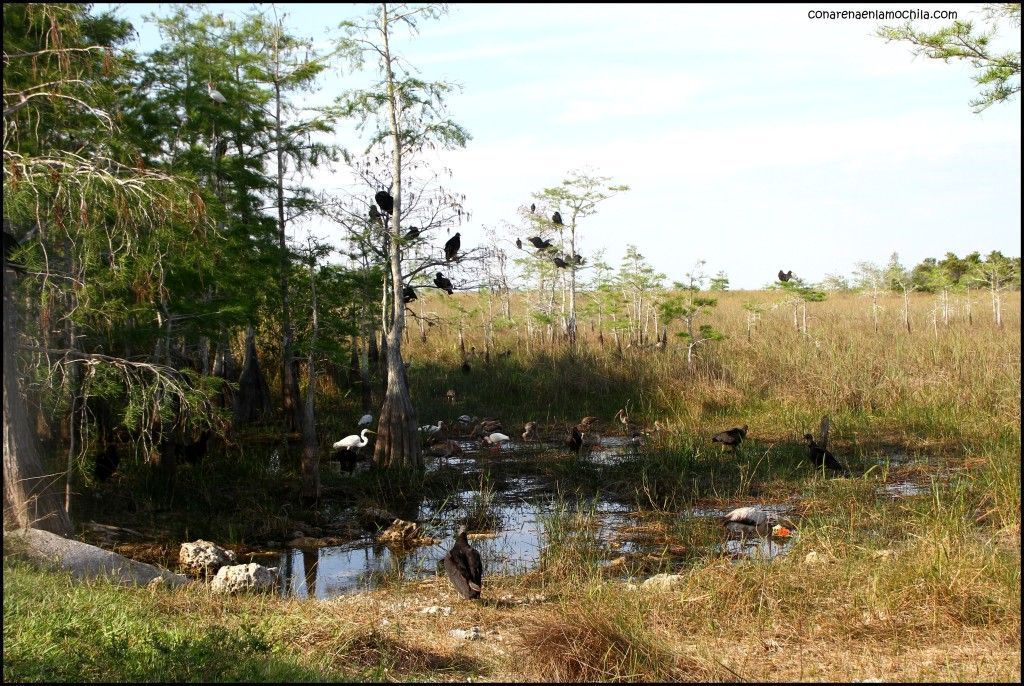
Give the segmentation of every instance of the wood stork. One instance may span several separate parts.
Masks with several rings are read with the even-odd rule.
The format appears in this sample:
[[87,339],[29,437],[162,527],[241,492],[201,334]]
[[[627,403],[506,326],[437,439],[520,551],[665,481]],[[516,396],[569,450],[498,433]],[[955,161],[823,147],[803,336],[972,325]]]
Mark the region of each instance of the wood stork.
[[460,248],[461,243],[460,238],[460,232],[455,232],[457,233],[445,243],[444,249],[446,262],[452,261],[456,256]]
[[481,557],[478,551],[470,546],[467,539],[467,528],[462,524],[458,529],[454,545],[442,560],[447,574],[458,592],[464,599],[472,599],[479,598],[482,588],[482,578],[483,570]]
[[220,104],[226,104],[227,100],[221,92],[214,87],[212,81],[207,82],[209,96],[215,103]]
[[373,417],[372,414],[364,414],[360,419],[357,425],[359,427],[367,427],[371,425],[373,421]]
[[346,451],[358,450],[366,446],[368,442],[367,433],[377,433],[369,429],[363,429],[359,435],[350,435],[334,443],[332,447],[335,451],[348,450]]
[[721,520],[728,530],[746,535],[751,535],[755,534],[763,537],[769,535],[781,537],[789,537],[792,533],[791,529],[780,523],[780,517],[776,513],[750,506],[735,509],[724,516]]
[[740,445],[745,438],[749,426],[745,424],[741,427],[736,427],[717,433],[712,437],[712,441],[717,442],[722,444],[722,451],[726,446],[730,446],[733,451]]

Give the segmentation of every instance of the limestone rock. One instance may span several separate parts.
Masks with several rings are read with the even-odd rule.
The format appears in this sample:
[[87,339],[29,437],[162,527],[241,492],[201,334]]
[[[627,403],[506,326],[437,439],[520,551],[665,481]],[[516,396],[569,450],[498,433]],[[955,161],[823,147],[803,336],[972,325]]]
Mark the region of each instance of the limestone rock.
[[277,582],[277,568],[268,568],[256,563],[249,564],[224,566],[220,568],[211,584],[212,591],[216,593],[231,594],[242,592],[272,592],[276,590]]
[[217,572],[221,567],[236,562],[236,554],[232,551],[226,550],[211,542],[200,539],[190,543],[182,543],[179,553],[179,565],[184,571],[200,574],[211,574]]
[[13,554],[20,556],[41,567],[67,571],[79,579],[90,579],[98,577],[107,577],[115,583],[123,585],[146,585],[159,578],[168,586],[173,587],[188,583],[187,578],[152,565],[131,560],[119,554],[82,542],[65,538],[47,531],[29,528],[5,532],[5,544],[9,541],[13,549]]
[[448,633],[456,639],[467,640],[482,640],[483,635],[479,627],[474,626],[468,629],[453,629]]

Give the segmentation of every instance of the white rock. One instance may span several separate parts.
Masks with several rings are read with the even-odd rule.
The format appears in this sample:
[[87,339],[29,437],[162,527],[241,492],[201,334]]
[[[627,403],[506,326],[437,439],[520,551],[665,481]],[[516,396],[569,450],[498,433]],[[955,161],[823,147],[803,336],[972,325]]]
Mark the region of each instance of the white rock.
[[212,574],[224,566],[235,562],[238,556],[232,551],[226,550],[211,542],[200,539],[190,543],[182,543],[179,553],[179,564],[184,570],[196,573],[207,573]]
[[483,636],[479,627],[475,626],[468,629],[453,629],[448,633],[455,638],[465,640],[481,640]]
[[443,606],[430,606],[421,609],[418,613],[433,615],[441,614],[446,616],[450,615],[453,611],[451,607]]
[[670,590],[682,585],[685,581],[683,576],[676,574],[661,573],[645,580],[640,586],[645,589],[664,590]]
[[266,567],[255,563],[251,563],[243,565],[222,566],[210,585],[214,593],[231,594],[242,592],[272,592],[276,590],[277,582],[277,574]]

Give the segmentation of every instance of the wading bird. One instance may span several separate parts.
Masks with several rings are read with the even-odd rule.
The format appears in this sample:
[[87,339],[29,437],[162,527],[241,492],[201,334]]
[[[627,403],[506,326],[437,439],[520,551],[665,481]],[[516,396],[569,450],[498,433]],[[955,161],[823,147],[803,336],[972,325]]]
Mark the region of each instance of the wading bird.
[[522,436],[524,441],[539,441],[539,436],[537,430],[537,422],[531,421],[525,424]]
[[481,439],[482,444],[493,447],[495,450],[500,450],[501,443],[502,444],[510,441],[510,437],[502,433],[495,432],[484,436]]
[[446,262],[449,262],[455,258],[460,248],[460,233],[458,232],[445,243],[444,249]]
[[350,435],[334,443],[332,447],[334,451],[357,451],[366,446],[368,442],[367,433],[377,433],[369,429],[363,429],[359,435]]
[[781,282],[786,282],[793,278],[792,269],[787,272],[783,272],[781,269],[778,273],[778,277]]
[[804,435],[804,439],[808,446],[810,460],[819,469],[823,466],[831,470],[839,472],[848,473],[847,468],[840,463],[831,452],[822,446],[816,445],[813,435],[809,433]]
[[468,544],[466,527],[462,524],[458,529],[454,546],[450,550],[443,559],[443,564],[449,578],[460,595],[466,599],[472,599],[479,598],[482,588],[482,576],[483,572],[481,556],[477,551]]
[[746,437],[748,426],[745,424],[741,427],[735,427],[716,434],[712,437],[712,442],[717,442],[722,444],[722,450],[724,451],[725,446],[730,446],[733,451],[739,446]]
[[555,211],[552,216],[552,222],[557,225],[563,225],[563,221],[561,216],[559,212]]
[[375,193],[375,201],[380,206],[380,210],[385,214],[390,215],[393,213],[394,203],[392,196],[387,192],[382,190]]
[[443,276],[442,272],[438,272],[434,280],[435,286],[442,290],[446,291],[450,295],[452,295],[454,291],[453,286],[450,280]]
[[220,104],[226,104],[227,100],[221,92],[214,87],[212,81],[207,82],[209,96],[215,103]]
[[419,431],[426,434],[431,435],[436,434],[443,429],[443,420],[438,420],[436,425],[426,425],[419,427]]
[[792,530],[780,523],[779,516],[775,513],[759,509],[751,506],[734,509],[721,519],[728,530],[747,535],[754,534],[762,537],[769,535],[781,537],[791,536]]

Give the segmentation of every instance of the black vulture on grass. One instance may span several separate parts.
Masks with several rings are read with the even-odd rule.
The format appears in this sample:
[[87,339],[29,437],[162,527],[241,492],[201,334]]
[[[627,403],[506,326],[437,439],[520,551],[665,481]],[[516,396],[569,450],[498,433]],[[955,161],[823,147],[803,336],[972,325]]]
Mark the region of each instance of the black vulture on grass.
[[819,469],[823,466],[830,470],[838,472],[848,473],[847,468],[840,463],[835,457],[832,452],[821,446],[816,445],[815,441],[812,435],[808,433],[804,435],[804,439],[808,446],[809,452],[809,457],[812,463]]
[[445,290],[450,295],[452,295],[454,291],[452,283],[440,272],[438,272],[434,280],[434,284],[440,289]]
[[393,213],[394,203],[392,196],[387,192],[382,190],[375,193],[375,201],[380,206],[380,210],[385,214],[390,215]]
[[482,588],[482,578],[483,570],[481,557],[478,551],[470,546],[467,539],[467,527],[461,524],[457,531],[455,543],[443,559],[443,564],[449,578],[460,595],[466,599],[479,599]]
[[735,427],[718,433],[712,437],[712,442],[717,442],[722,444],[723,451],[726,446],[730,446],[734,451],[742,442],[746,436],[748,425],[745,424],[741,427]]
[[458,232],[446,242],[444,248],[446,261],[449,262],[455,258],[460,248],[460,233]]

